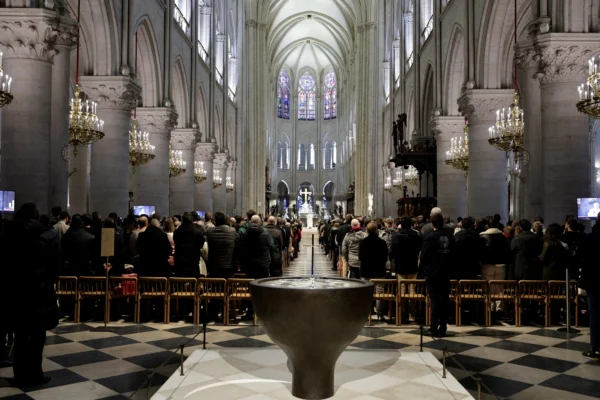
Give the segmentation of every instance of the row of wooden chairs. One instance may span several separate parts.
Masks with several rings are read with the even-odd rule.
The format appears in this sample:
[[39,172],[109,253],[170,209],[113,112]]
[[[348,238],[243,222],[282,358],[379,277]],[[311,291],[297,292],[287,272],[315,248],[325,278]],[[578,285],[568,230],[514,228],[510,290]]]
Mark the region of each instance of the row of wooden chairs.
[[[164,323],[170,323],[171,302],[175,300],[185,300],[193,301],[193,324],[200,324],[200,307],[203,303],[207,311],[209,301],[223,301],[223,321],[227,326],[231,312],[236,319],[236,311],[241,308],[241,302],[251,300],[249,284],[253,279],[235,278],[228,279],[214,278],[178,278],[126,277],[109,277],[108,284],[108,297],[106,290],[106,277],[90,277],[60,276],[57,283],[56,290],[58,298],[72,299],[74,303],[74,322],[80,322],[82,301],[88,299],[107,299],[105,310],[104,321],[108,323],[110,319],[111,302],[118,299],[132,299],[134,304],[134,322],[140,323],[141,305],[142,301],[152,300],[163,302],[164,310]],[[254,317],[254,325],[256,325],[256,317]]]
[[[566,281],[517,280],[451,280],[448,293],[449,301],[455,303],[455,319],[457,327],[462,325],[462,310],[465,302],[479,302],[485,305],[485,320],[486,326],[491,326],[492,320],[492,304],[496,302],[513,303],[515,310],[515,325],[520,327],[523,307],[526,302],[538,303],[544,306],[545,326],[551,326],[551,317],[550,306],[552,302],[557,300],[566,303]],[[398,279],[371,279],[375,286],[373,300],[386,301],[396,309],[396,325],[400,325],[402,320],[402,303],[409,301],[425,303],[425,323],[430,325],[431,309],[426,280],[416,279],[405,280],[398,277]],[[576,281],[570,281],[571,300],[575,305],[575,326],[579,325],[578,315],[579,311],[578,287]],[[371,319],[369,315],[369,324],[371,324]]]

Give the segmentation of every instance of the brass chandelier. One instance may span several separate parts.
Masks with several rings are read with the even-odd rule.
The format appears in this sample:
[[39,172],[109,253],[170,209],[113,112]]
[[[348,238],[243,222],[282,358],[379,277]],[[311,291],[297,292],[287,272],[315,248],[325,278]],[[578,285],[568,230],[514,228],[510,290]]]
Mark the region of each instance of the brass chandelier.
[[396,169],[394,178],[392,180],[392,187],[398,189],[402,189],[403,183],[402,171],[397,170]]
[[469,150],[468,127],[467,119],[465,122],[463,130],[464,133],[462,137],[453,137],[451,140],[451,146],[450,150],[446,151],[446,158],[445,163],[453,168],[464,171],[465,175],[468,173],[469,165]]
[[198,184],[206,180],[207,178],[207,172],[203,167],[204,162],[202,161],[195,161],[194,164],[194,181],[197,185]]
[[227,176],[226,179],[226,192],[229,193],[233,192],[234,190],[234,185],[232,181],[230,176]]
[[222,179],[220,176],[220,175],[219,171],[214,171],[213,176],[213,188],[216,189],[222,186],[223,185],[222,180]]
[[14,97],[11,93],[11,89],[12,79],[9,75],[4,73],[2,65],[3,54],[4,53],[0,52],[0,108],[11,103]]
[[180,175],[186,172],[186,163],[183,159],[183,155],[182,151],[178,150],[172,150],[171,144],[169,147],[169,177],[175,177]]
[[134,173],[136,166],[146,164],[155,158],[155,146],[151,145],[148,132],[143,132],[138,130],[138,125],[136,117],[136,109],[134,109],[134,115],[132,121],[132,126],[129,135],[129,161]]
[[589,61],[589,75],[586,83],[582,84],[578,87],[579,96],[579,100],[577,103],[577,110],[595,119],[600,119],[600,73],[599,69],[600,60],[600,56],[598,57],[592,57]]
[[386,179],[384,185],[384,191],[391,193],[392,191],[392,185],[391,178],[390,176],[386,176]]
[[[78,146],[83,146],[92,144],[104,137],[104,121],[100,120],[97,115],[97,103],[89,100],[83,101],[80,96],[79,77],[79,61],[80,45],[78,40],[77,46],[76,67],[76,83],[73,98],[70,103],[69,126],[69,144],[73,146],[73,153],[76,157]],[[78,1],[78,13],[77,20],[79,26],[80,16],[80,1]],[[78,26],[78,37],[79,35],[79,28]]]
[[409,185],[416,186],[418,183],[418,169],[411,165],[409,166],[405,166],[404,178],[404,182]]

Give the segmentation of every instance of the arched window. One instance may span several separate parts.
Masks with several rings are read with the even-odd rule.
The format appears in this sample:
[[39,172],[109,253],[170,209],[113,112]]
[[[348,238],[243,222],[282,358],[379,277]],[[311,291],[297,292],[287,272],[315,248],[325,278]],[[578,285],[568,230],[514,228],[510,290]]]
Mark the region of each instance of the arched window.
[[290,96],[289,81],[289,77],[285,70],[281,70],[278,81],[277,101],[278,107],[278,118],[286,119],[290,119]]
[[299,80],[298,99],[298,120],[315,120],[315,107],[316,103],[315,82],[314,78],[306,71]]
[[306,168],[307,164],[306,155],[306,149],[304,145],[305,144],[300,144],[298,148],[298,155],[297,159],[298,163],[298,170],[302,171],[307,169]]
[[323,168],[326,170],[334,170],[336,166],[337,158],[337,145],[335,141],[330,142],[326,142],[324,147]]
[[277,142],[277,165],[278,169],[282,170],[286,170],[289,169],[289,146],[287,142]]
[[337,82],[335,74],[332,69],[325,77],[324,84],[324,120],[335,119],[337,116]]

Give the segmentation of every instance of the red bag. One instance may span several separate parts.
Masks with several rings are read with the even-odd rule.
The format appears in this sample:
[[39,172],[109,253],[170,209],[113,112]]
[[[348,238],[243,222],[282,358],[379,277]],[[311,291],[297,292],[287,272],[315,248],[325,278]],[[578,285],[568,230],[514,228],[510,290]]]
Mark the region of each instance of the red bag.
[[[122,294],[125,295],[131,295],[136,294],[136,281],[123,281],[122,284]],[[122,274],[121,276],[125,278],[130,278],[135,277],[137,279],[138,275],[134,273],[135,274]]]

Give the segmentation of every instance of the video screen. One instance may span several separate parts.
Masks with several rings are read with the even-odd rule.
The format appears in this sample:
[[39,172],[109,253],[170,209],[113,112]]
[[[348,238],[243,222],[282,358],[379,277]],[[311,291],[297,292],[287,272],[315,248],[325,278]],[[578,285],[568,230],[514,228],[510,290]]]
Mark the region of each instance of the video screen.
[[578,208],[577,217],[580,220],[595,220],[600,212],[600,198],[578,198],[577,201]]
[[205,218],[205,213],[206,215],[205,211],[196,211],[196,212],[202,220],[203,219]]
[[135,206],[134,204],[133,210],[135,215],[139,216],[144,214],[148,216],[152,216],[155,212],[155,206]]
[[5,212],[15,212],[15,192],[13,191],[0,191],[0,211]]

